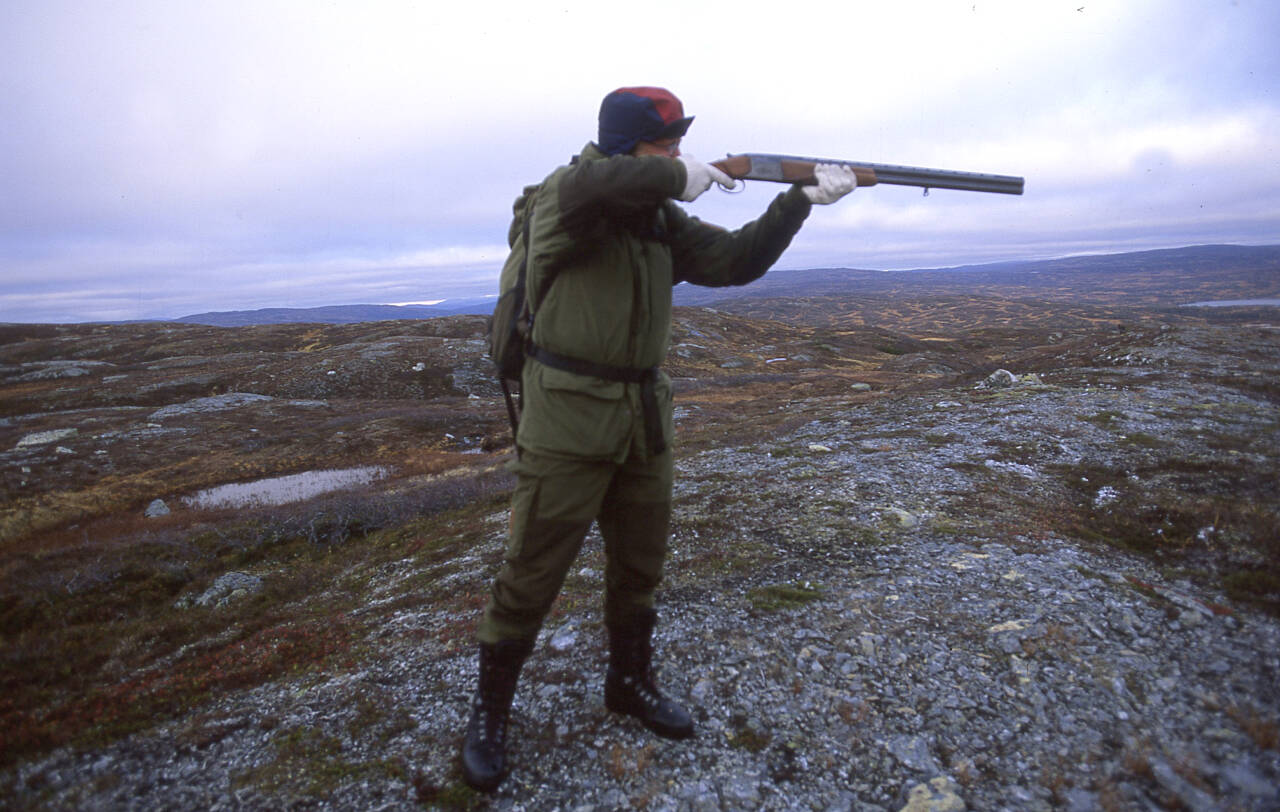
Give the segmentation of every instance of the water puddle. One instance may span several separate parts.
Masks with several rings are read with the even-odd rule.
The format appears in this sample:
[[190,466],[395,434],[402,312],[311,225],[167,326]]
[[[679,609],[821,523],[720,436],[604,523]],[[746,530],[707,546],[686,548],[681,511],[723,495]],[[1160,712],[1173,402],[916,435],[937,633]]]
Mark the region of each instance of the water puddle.
[[336,470],[321,470],[270,478],[244,483],[234,483],[203,490],[181,500],[186,506],[198,509],[213,509],[279,505],[302,500],[345,488],[367,484],[388,474],[388,469],[377,465],[356,468]]

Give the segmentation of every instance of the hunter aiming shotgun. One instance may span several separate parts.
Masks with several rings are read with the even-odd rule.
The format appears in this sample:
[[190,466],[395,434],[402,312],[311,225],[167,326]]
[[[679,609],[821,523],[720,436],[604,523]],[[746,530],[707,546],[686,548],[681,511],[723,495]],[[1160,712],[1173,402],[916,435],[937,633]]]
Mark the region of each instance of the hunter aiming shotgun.
[[747,153],[730,155],[711,164],[736,180],[755,180],[806,185],[814,183],[814,167],[818,164],[833,164],[853,168],[859,187],[885,184],[923,187],[927,196],[930,189],[949,189],[1019,195],[1023,193],[1024,179],[1021,177],[838,160],[821,159],[772,154]]

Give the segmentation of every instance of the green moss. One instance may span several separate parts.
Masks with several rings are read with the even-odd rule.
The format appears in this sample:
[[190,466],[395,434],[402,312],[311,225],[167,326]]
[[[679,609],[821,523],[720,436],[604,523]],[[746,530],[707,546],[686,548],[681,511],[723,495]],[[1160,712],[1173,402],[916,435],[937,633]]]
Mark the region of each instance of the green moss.
[[478,809],[488,806],[487,797],[471,789],[464,784],[456,782],[442,786],[430,783],[418,776],[414,781],[417,802],[430,809],[435,809],[457,811]]
[[1152,435],[1140,432],[1136,432],[1123,437],[1125,438],[1121,441],[1122,445],[1145,448],[1158,448],[1163,446],[1164,442],[1158,438]]
[[401,762],[393,760],[350,761],[343,756],[343,746],[339,740],[311,727],[296,727],[284,731],[273,740],[277,757],[271,762],[248,770],[234,777],[232,787],[252,787],[265,794],[286,797],[293,801],[300,798],[323,799],[344,783],[365,780],[407,779],[407,772]]
[[796,609],[822,598],[824,593],[820,586],[805,582],[801,584],[783,584],[760,587],[749,591],[746,597],[755,611],[768,612]]
[[1242,570],[1226,575],[1222,580],[1223,587],[1229,597],[1240,602],[1255,604],[1274,612],[1280,611],[1280,572],[1272,570]]
[[1078,417],[1081,421],[1089,423],[1100,428],[1109,429],[1114,428],[1119,418],[1123,416],[1120,412],[1105,410],[1092,415]]
[[856,545],[864,547],[882,547],[892,543],[891,539],[887,536],[883,529],[877,529],[860,525],[856,525],[849,530],[849,541]]
[[730,743],[733,747],[746,750],[753,753],[759,753],[768,747],[773,737],[766,731],[762,731],[751,728],[745,728],[731,733]]
[[947,536],[959,536],[966,533],[967,529],[964,525],[957,521],[946,517],[933,517],[928,522],[928,527],[936,534]]

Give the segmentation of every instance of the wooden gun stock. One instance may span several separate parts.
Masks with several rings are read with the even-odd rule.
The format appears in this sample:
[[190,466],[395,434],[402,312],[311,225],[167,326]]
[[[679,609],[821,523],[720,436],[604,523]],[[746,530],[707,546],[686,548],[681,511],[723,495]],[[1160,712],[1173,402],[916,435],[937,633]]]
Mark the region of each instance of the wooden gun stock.
[[[820,161],[782,156],[773,156],[746,154],[737,154],[711,163],[733,178],[747,180],[763,180],[804,185],[815,185],[814,169],[817,163],[845,163],[832,161]],[[876,185],[877,179],[874,170],[847,163],[853,168],[858,180],[859,187]]]
[[852,168],[857,177],[859,187],[881,184],[916,186],[927,190],[937,188],[1022,195],[1025,180],[1020,177],[880,164],[768,154],[747,153],[730,155],[711,164],[735,179],[755,180],[806,185],[815,184],[814,168],[818,163],[836,164]]

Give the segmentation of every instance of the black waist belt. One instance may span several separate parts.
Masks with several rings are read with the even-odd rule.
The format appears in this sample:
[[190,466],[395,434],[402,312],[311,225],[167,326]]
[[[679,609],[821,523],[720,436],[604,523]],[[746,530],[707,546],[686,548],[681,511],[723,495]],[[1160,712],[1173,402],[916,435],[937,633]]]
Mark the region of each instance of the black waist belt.
[[622,383],[636,383],[641,385],[641,403],[645,427],[646,442],[652,454],[661,454],[666,448],[661,418],[659,414],[655,387],[659,371],[659,367],[641,368],[619,367],[562,355],[534,345],[528,345],[526,354],[547,366],[576,374]]

